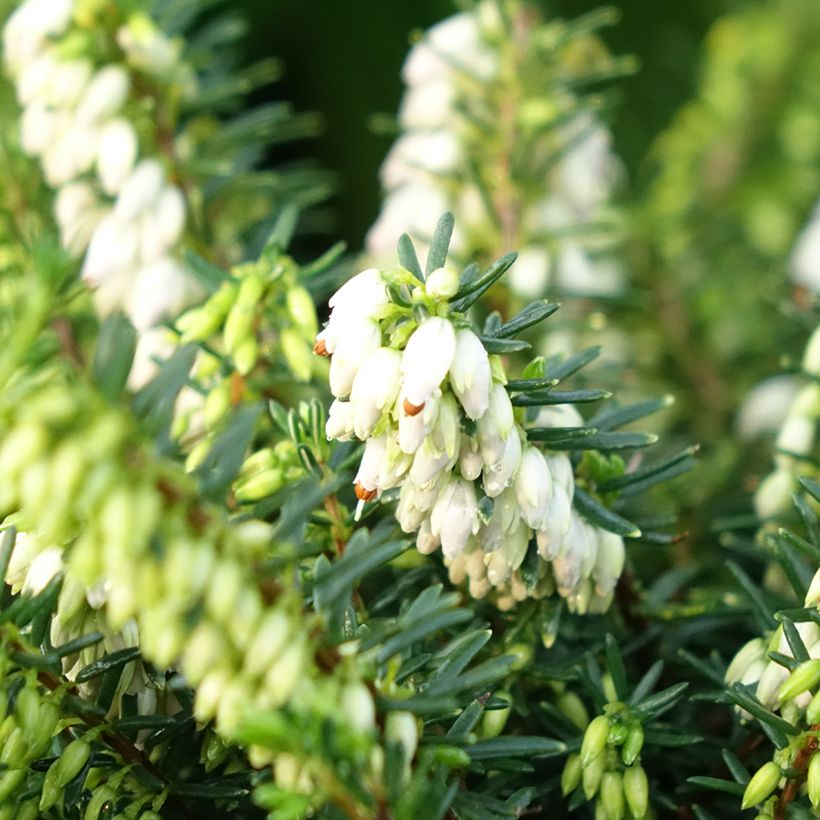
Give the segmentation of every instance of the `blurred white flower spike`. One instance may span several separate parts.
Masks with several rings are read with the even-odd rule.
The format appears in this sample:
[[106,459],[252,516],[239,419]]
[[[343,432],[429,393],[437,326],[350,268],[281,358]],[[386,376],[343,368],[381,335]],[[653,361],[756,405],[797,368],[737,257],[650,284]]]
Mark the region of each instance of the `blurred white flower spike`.
[[[456,215],[459,227],[452,240],[452,254],[458,259],[489,258],[514,247],[520,250],[521,263],[512,270],[507,284],[522,298],[536,298],[555,291],[585,295],[610,295],[621,290],[623,277],[609,252],[617,238],[609,203],[622,169],[611,148],[610,134],[595,111],[596,102],[585,99],[577,89],[584,70],[604,76],[628,70],[629,62],[613,60],[592,32],[596,25],[572,26],[560,20],[541,20],[539,11],[526,3],[499,4],[486,0],[435,25],[416,42],[407,56],[402,73],[406,88],[397,119],[402,130],[380,169],[385,199],[380,215],[367,236],[367,253],[380,264],[392,256],[394,236],[406,231],[421,249],[429,244],[434,225],[429,215],[448,209]],[[607,14],[597,14],[597,26],[613,22]]]
[[[334,396],[325,430],[329,439],[365,441],[364,453],[354,481],[358,518],[366,505],[391,490],[398,490],[397,520],[404,533],[417,533],[417,548],[425,554],[440,548],[454,583],[468,582],[471,595],[482,598],[494,590],[498,605],[505,609],[528,597],[540,598],[558,592],[575,612],[601,612],[608,607],[625,559],[623,536],[640,536],[639,529],[585,496],[584,515],[576,509],[575,470],[567,452],[543,451],[529,440],[563,442],[574,435],[593,433],[572,405],[560,405],[560,395],[546,392],[561,380],[544,377],[542,360],[536,359],[528,370],[536,378],[509,383],[501,354],[528,349],[528,343],[512,336],[550,315],[558,307],[539,300],[505,324],[489,322],[482,337],[471,325],[465,312],[516,260],[510,253],[480,275],[473,265],[461,276],[445,262],[454,222],[448,213],[438,222],[423,276],[412,242],[404,235],[399,244],[400,267],[387,270],[366,269],[345,283],[330,300],[330,320],[316,338],[315,353],[330,357],[330,386]],[[605,391],[582,391],[569,398],[588,401],[609,397]],[[579,368],[564,365],[567,376]],[[635,447],[655,440],[646,436]]]
[[[81,5],[73,0],[25,0],[9,18],[3,33],[6,68],[14,81],[22,108],[21,141],[24,152],[40,159],[46,182],[57,191],[55,213],[63,246],[74,256],[84,256],[81,278],[94,290],[97,309],[102,316],[123,309],[142,336],[162,334],[159,323],[177,313],[199,293],[196,284],[180,260],[180,244],[186,228],[186,202],[182,191],[171,182],[163,159],[145,154],[130,114],[135,72],[167,74],[175,66],[180,70],[178,46],[170,42],[143,14],[133,13],[115,34],[121,50],[118,61],[100,62],[62,46],[83,30]],[[141,383],[153,374],[153,368],[140,361],[139,352],[131,379]],[[155,349],[158,344],[141,341],[139,350]]]

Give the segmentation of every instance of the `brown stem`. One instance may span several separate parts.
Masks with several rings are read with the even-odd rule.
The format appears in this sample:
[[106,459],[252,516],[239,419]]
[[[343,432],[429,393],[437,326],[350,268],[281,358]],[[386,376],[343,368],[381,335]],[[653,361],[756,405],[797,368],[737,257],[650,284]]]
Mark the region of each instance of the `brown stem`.
[[[784,820],[788,806],[798,794],[799,790],[805,779],[807,767],[812,756],[817,750],[819,744],[816,734],[810,734],[804,745],[797,754],[791,767],[797,772],[796,776],[789,778],[787,785],[783,790],[777,803],[774,814],[774,820]],[[820,724],[816,724],[811,727],[812,732],[820,732]]]

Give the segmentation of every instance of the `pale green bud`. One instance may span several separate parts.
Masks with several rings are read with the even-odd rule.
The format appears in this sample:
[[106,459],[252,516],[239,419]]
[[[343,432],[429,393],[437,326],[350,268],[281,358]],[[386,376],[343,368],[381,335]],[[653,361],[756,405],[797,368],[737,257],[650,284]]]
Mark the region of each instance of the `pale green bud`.
[[644,733],[642,725],[637,722],[630,727],[628,735],[621,751],[622,758],[625,765],[631,766],[641,752],[644,741]]
[[820,682],[820,659],[811,659],[799,665],[789,676],[779,689],[778,698],[780,702],[791,700],[806,691],[814,689]]
[[69,744],[63,751],[59,758],[52,763],[47,772],[44,780],[39,807],[41,811],[45,811],[58,802],[62,795],[63,789],[82,769],[88,760],[91,750],[90,745],[82,739],[78,739]]
[[442,299],[449,299],[457,293],[459,286],[459,274],[454,270],[442,267],[430,273],[426,278],[424,287],[427,294],[433,298]]
[[45,753],[55,732],[60,716],[60,708],[52,698],[40,700],[36,723],[27,734],[30,756],[37,757]]
[[[501,734],[506,724],[512,708],[508,707],[500,709],[485,710],[482,719],[482,735],[487,738],[495,737]],[[505,692],[498,692],[497,695],[501,698],[511,701],[510,695]]]
[[186,676],[193,685],[197,685],[223,654],[226,650],[222,631],[206,620],[202,620],[195,628],[185,647],[182,660],[182,665]]
[[210,390],[204,404],[203,415],[205,423],[208,428],[214,428],[221,420],[227,416],[231,409],[231,385],[229,381],[223,381]]
[[582,766],[585,768],[603,752],[606,746],[609,734],[610,726],[609,718],[605,715],[599,715],[590,722],[584,735],[581,751]]
[[206,602],[207,609],[218,623],[224,623],[228,621],[240,594],[243,584],[243,575],[237,563],[228,560],[224,560],[219,563],[214,571],[213,578]]
[[236,346],[233,352],[233,359],[237,370],[241,375],[245,376],[250,373],[256,364],[259,354],[257,341],[254,336],[249,336]]
[[237,546],[245,553],[254,554],[270,546],[273,535],[273,525],[258,519],[250,519],[235,525],[232,529],[233,538]]
[[745,789],[742,800],[742,809],[746,809],[761,803],[772,794],[777,787],[782,774],[779,766],[770,760],[762,766],[753,776]]
[[318,323],[313,300],[308,291],[303,286],[295,286],[288,289],[286,298],[288,313],[301,332],[304,338],[312,343],[318,332]]
[[180,334],[180,343],[186,345],[191,343],[204,341],[214,334],[219,328],[221,324],[221,317],[209,313],[204,306],[187,311],[176,320],[176,327]]
[[375,707],[371,693],[365,684],[358,682],[344,686],[341,696],[341,708],[349,724],[360,733],[371,733],[375,727]]
[[464,768],[470,764],[471,759],[467,751],[456,746],[444,745],[439,745],[434,747],[434,757],[436,761],[450,768]]
[[272,448],[268,447],[257,451],[250,455],[243,463],[239,473],[240,478],[248,478],[263,470],[272,468],[277,466],[278,461]]
[[820,754],[815,752],[811,757],[808,765],[807,778],[808,795],[813,808],[820,808]]
[[589,722],[589,716],[586,708],[579,696],[573,692],[565,691],[558,697],[557,704],[559,711],[571,721],[578,729],[584,729]]
[[252,699],[252,694],[247,684],[236,678],[225,686],[220,697],[217,710],[217,723],[221,732],[228,737],[240,726],[247,705]]
[[561,787],[562,795],[566,797],[576,790],[581,780],[582,772],[581,759],[578,754],[571,754],[568,757],[562,772],[561,779]]
[[39,714],[41,702],[41,698],[33,686],[29,685],[19,691],[15,704],[15,712],[19,725],[26,736],[29,736],[35,732],[37,728]]
[[292,695],[302,675],[305,661],[305,645],[297,639],[288,646],[279,658],[271,667],[265,679],[265,689],[269,696],[274,707],[282,706]]
[[23,732],[20,727],[15,727],[0,750],[0,764],[9,768],[17,768],[27,763],[27,743]]
[[241,503],[255,502],[270,496],[279,491],[284,484],[284,476],[281,470],[277,468],[263,471],[239,483],[234,490],[235,499]]
[[214,718],[217,712],[222,695],[229,682],[229,674],[223,669],[217,668],[209,672],[203,679],[197,688],[194,706],[194,717],[201,722],[206,722]]
[[606,766],[605,755],[600,754],[586,765],[582,765],[582,782],[584,794],[588,800],[592,799],[598,791],[599,786]]
[[607,820],[622,820],[625,811],[622,777],[619,771],[608,771],[603,773],[600,786],[600,799],[606,814]]
[[39,820],[40,816],[39,806],[37,800],[31,800],[20,805],[15,816],[14,820]]
[[27,770],[22,768],[17,769],[10,769],[0,773],[0,804],[4,803],[19,787],[26,778]]
[[627,804],[632,814],[636,820],[640,820],[647,814],[649,789],[647,776],[643,768],[638,765],[633,765],[624,771],[623,780],[623,789]]
[[264,290],[264,285],[258,277],[250,276],[242,281],[236,301],[229,311],[225,324],[223,337],[226,350],[229,354],[234,355],[238,347],[253,334],[253,327],[256,316],[257,306]]
[[311,376],[315,359],[311,347],[300,332],[293,328],[284,328],[280,334],[280,342],[283,353],[290,369],[295,378],[300,381],[308,381]]
[[262,674],[279,656],[285,647],[292,633],[290,618],[282,609],[274,609],[265,615],[255,634],[246,656],[245,665],[248,674],[254,676]]

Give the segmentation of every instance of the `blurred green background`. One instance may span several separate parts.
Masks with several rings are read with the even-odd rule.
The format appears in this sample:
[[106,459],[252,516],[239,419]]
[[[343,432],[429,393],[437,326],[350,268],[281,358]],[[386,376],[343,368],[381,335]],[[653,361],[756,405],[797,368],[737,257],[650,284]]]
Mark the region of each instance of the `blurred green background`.
[[[335,203],[336,231],[353,249],[360,248],[364,233],[375,218],[379,204],[378,168],[393,137],[373,132],[371,120],[374,114],[394,115],[402,92],[400,72],[413,30],[424,29],[458,10],[452,0],[416,0],[412,3],[392,0],[303,0],[299,3],[264,0],[237,0],[250,22],[246,43],[248,59],[276,56],[284,62],[285,77],[266,93],[272,99],[290,100],[298,110],[317,110],[324,119],[324,134],[293,148],[293,158],[312,158],[337,174],[338,191]],[[603,33],[613,53],[636,55],[642,67],[635,76],[618,82],[621,99],[612,123],[618,152],[624,160],[634,184],[639,184],[648,147],[679,105],[691,95],[697,76],[699,42],[714,19],[743,5],[722,0],[691,0],[661,3],[650,0],[622,0],[614,5],[621,13],[621,22]],[[544,5],[548,13],[571,18],[602,5],[591,0],[564,0]]]

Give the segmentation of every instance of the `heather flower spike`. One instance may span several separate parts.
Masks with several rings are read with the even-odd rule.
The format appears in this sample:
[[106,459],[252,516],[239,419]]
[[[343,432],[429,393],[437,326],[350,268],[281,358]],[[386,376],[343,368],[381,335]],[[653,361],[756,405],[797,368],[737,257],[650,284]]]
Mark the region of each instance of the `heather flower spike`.
[[[623,537],[640,535],[639,530],[584,494],[585,513],[576,509],[574,466],[568,454],[537,440],[560,440],[562,433],[585,432],[583,419],[572,406],[555,405],[544,391],[544,378],[509,383],[503,352],[527,349],[527,341],[510,338],[509,328],[527,328],[551,314],[556,306],[536,301],[497,332],[478,333],[465,310],[513,265],[516,254],[510,254],[479,275],[470,270],[462,278],[446,261],[453,219],[448,213],[439,222],[428,256],[426,277],[422,275],[411,241],[405,235],[398,245],[402,266],[388,270],[367,269],[351,278],[330,298],[330,319],[317,337],[313,352],[330,358],[330,388],[334,396],[325,430],[329,439],[364,441],[365,449],[354,480],[358,519],[365,505],[393,489],[398,493],[396,516],[402,531],[414,535],[421,553],[441,550],[454,583],[466,582],[475,598],[494,590],[504,608],[528,597],[543,597],[557,591],[578,612],[603,611],[608,605],[625,560]],[[553,405],[539,413],[538,404]],[[543,365],[537,358],[530,369]]]

